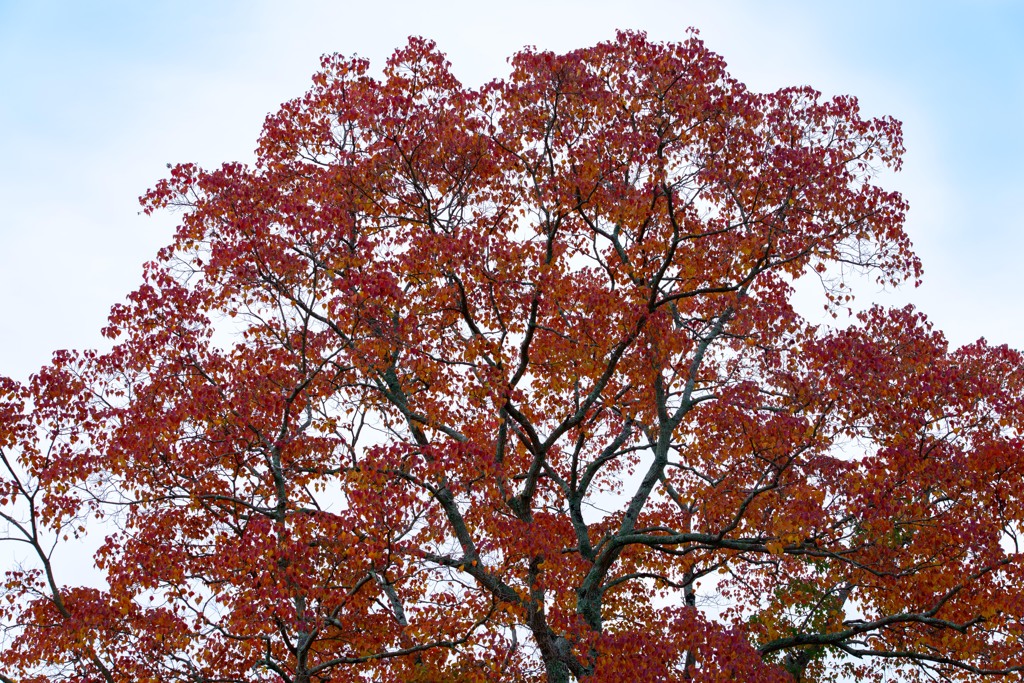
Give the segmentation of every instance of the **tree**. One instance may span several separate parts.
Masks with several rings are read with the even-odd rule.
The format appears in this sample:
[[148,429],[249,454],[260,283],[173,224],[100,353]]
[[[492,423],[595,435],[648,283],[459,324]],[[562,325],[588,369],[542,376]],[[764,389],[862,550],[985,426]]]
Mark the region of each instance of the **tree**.
[[[563,55],[526,49],[513,58],[511,76],[476,89],[462,87],[432,43],[413,38],[374,79],[362,60],[326,57],[310,91],[267,118],[254,167],[180,165],[142,199],[146,210],[183,209],[177,236],[145,270],[144,283],[110,317],[108,353],[61,353],[26,386],[4,383],[0,438],[6,469],[3,512],[14,536],[27,541],[40,567],[7,574],[7,646],[0,658],[9,680],[130,681],[562,681],[877,680],[976,680],[1023,671],[1021,581],[1024,367],[1020,353],[980,342],[953,351],[915,310],[870,308],[846,329],[810,325],[790,304],[794,279],[819,277],[833,312],[850,304],[849,274],[867,272],[886,285],[920,277],[921,267],[903,230],[905,203],[873,182],[878,167],[899,168],[902,145],[898,121],[861,118],[854,98],[823,99],[809,87],[750,93],[693,34],[682,44],[658,44],[635,32]],[[67,528],[111,530],[96,559],[108,581],[106,590],[66,587],[54,575],[51,554]]]

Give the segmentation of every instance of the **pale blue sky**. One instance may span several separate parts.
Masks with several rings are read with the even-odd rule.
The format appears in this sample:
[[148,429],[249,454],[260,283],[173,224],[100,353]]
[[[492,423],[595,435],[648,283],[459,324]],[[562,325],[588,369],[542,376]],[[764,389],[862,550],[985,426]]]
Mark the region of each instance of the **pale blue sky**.
[[635,10],[622,2],[311,2],[60,2],[0,0],[0,373],[25,378],[57,348],[96,346],[107,310],[137,284],[142,266],[169,237],[175,216],[139,217],[136,198],[164,174],[166,162],[250,160],[263,116],[305,89],[322,52],[358,53],[378,64],[411,33],[435,39],[464,83],[477,84],[506,73],[506,58],[525,43],[561,51],[611,37],[617,27],[643,29],[658,40],[684,39],[687,26],[697,27],[708,46],[725,57],[734,75],[757,90],[809,83],[827,94],[856,94],[868,115],[890,114],[904,121],[907,150],[905,172],[885,182],[910,200],[909,230],[926,267],[924,287],[881,296],[871,287],[860,290],[863,300],[914,301],[958,344],[980,336],[1024,348],[1024,304],[1018,284],[1024,232],[1020,200],[1024,179],[1024,2],[883,2],[662,1]]

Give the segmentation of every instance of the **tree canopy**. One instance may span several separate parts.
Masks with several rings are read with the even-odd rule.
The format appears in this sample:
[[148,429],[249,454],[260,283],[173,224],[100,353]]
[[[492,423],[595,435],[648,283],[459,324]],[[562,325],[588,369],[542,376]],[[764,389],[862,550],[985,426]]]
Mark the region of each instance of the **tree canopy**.
[[[462,86],[432,42],[412,38],[374,78],[365,60],[326,56],[310,90],[267,118],[254,165],[177,166],[142,199],[146,211],[181,210],[178,233],[145,269],[143,283],[109,315],[110,352],[60,352],[26,384],[0,381],[0,506],[9,539],[25,542],[34,560],[5,574],[0,681],[275,681],[566,682],[671,681],[980,680],[1024,671],[1022,565],[1017,539],[1024,513],[1024,360],[1018,352],[979,341],[954,351],[916,310],[869,308],[848,328],[812,324],[791,306],[795,279],[819,280],[831,311],[851,305],[850,275],[868,273],[887,286],[920,279],[921,267],[904,230],[905,202],[875,182],[881,168],[899,169],[903,147],[897,120],[863,118],[853,97],[826,99],[808,87],[751,93],[696,36],[665,45],[625,31],[611,41],[560,55],[528,48],[511,58],[511,75],[474,89]],[[107,535],[95,558],[107,586],[78,587],[60,572],[63,538],[90,532]]]

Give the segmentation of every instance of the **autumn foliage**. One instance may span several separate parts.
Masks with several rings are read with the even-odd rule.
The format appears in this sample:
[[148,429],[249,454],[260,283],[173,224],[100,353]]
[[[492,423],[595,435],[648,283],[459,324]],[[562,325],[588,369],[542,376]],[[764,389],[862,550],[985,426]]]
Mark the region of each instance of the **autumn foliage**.
[[[28,384],[0,383],[3,517],[32,560],[6,573],[0,681],[499,682],[977,680],[1024,671],[1022,564],[1017,539],[1024,517],[1024,358],[981,341],[953,351],[915,310],[870,308],[851,326],[813,326],[790,306],[796,278],[819,280],[832,311],[850,304],[849,275],[866,272],[889,286],[921,275],[903,226],[906,204],[873,180],[881,168],[899,168],[902,145],[898,121],[861,118],[855,98],[824,99],[808,87],[750,93],[693,34],[682,44],[660,44],[623,32],[615,40],[561,55],[526,49],[511,60],[511,75],[475,89],[461,86],[431,42],[414,38],[374,78],[364,60],[327,57],[309,92],[267,118],[254,165],[178,166],[142,199],[146,211],[181,209],[181,226],[125,303],[111,310],[109,352],[61,353]],[[108,585],[82,588],[60,568],[65,535],[107,535],[95,559]]]

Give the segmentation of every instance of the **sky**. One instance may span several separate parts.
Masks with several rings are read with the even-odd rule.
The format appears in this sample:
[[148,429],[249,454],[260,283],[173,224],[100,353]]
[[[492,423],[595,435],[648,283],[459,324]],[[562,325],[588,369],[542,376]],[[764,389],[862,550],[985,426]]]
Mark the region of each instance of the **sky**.
[[455,75],[470,86],[507,74],[507,58],[525,44],[561,52],[611,38],[617,28],[643,29],[655,40],[684,40],[688,26],[697,28],[706,44],[725,58],[733,75],[756,91],[808,84],[827,94],[857,95],[866,116],[890,115],[904,121],[905,170],[882,181],[909,199],[908,231],[925,266],[924,286],[883,293],[870,283],[858,290],[862,303],[917,304],[957,346],[980,337],[1024,349],[1024,301],[1017,282],[1024,241],[1024,163],[1024,3],[1011,0],[963,2],[868,0],[855,3],[807,1],[677,0],[638,4],[599,1],[440,2],[188,1],[94,1],[0,0],[0,373],[24,380],[58,349],[100,347],[106,312],[140,282],[142,267],[171,236],[178,215],[140,216],[137,198],[165,174],[167,163],[191,161],[211,167],[226,161],[250,162],[264,116],[305,91],[323,53],[359,54],[377,67],[412,34],[433,39],[452,62]]
[[[110,309],[141,282],[142,265],[170,240],[178,215],[141,216],[137,198],[167,173],[166,164],[191,161],[211,168],[227,161],[250,162],[264,116],[305,91],[323,53],[357,54],[379,65],[412,34],[433,39],[452,61],[454,74],[470,86],[507,74],[507,58],[526,44],[561,52],[612,38],[616,29],[644,29],[653,40],[684,40],[688,26],[728,62],[732,74],[756,91],[808,84],[828,95],[855,94],[868,116],[891,115],[903,121],[907,151],[903,171],[882,181],[909,199],[908,231],[925,266],[924,285],[883,293],[870,283],[857,290],[861,303],[917,304],[957,346],[980,337],[1024,349],[1024,298],[1018,284],[1024,239],[1024,1],[861,0],[857,2],[757,0],[663,0],[639,4],[620,0],[416,1],[110,0],[0,0],[0,373],[24,381],[58,349],[103,346],[100,330]],[[77,581],[96,581],[87,549],[64,566]]]

